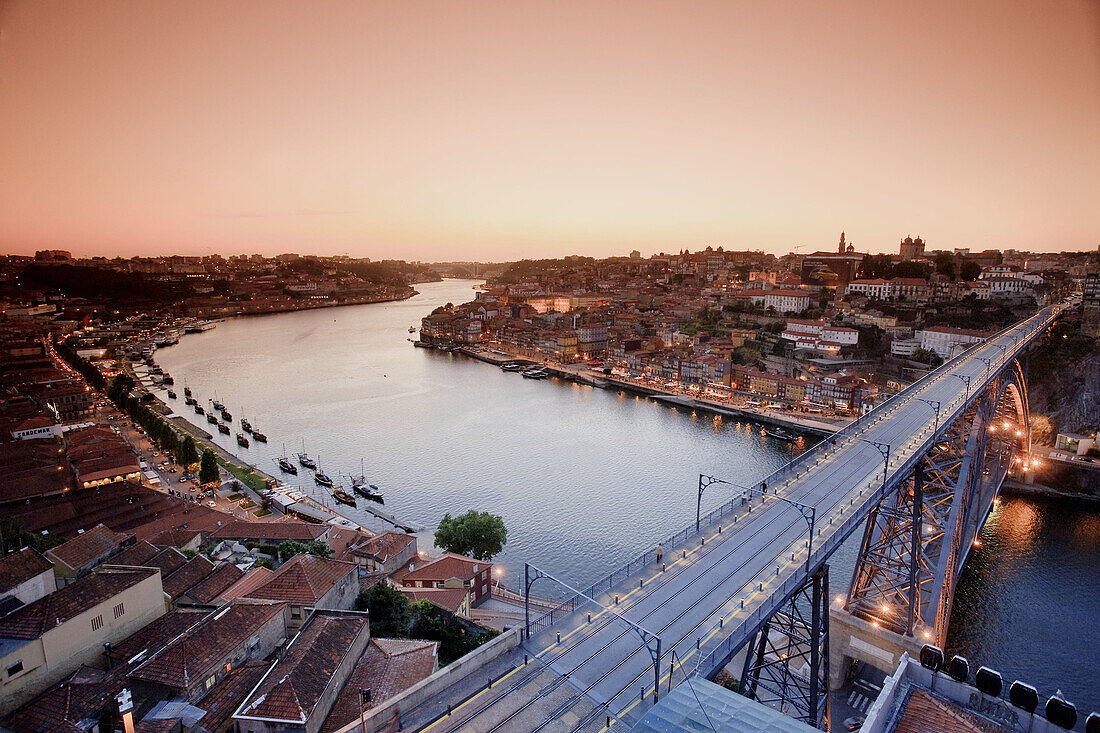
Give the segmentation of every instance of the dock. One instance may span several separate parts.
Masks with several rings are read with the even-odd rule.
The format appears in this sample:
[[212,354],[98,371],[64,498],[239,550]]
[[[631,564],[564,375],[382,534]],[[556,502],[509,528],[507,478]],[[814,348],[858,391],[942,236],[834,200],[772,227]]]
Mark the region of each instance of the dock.
[[374,502],[366,500],[363,506],[359,506],[357,501],[357,508],[363,509],[378,518],[410,534],[415,533],[424,529],[423,527],[416,527],[412,525],[401,522],[394,516],[374,506]]

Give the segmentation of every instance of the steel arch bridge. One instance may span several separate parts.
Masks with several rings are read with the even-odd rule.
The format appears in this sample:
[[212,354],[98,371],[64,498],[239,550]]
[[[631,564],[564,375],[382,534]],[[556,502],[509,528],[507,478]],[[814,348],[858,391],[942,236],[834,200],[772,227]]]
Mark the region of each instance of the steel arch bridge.
[[[1029,446],[1026,370],[1019,361],[1061,314],[1067,303],[1046,308],[954,358],[767,478],[700,476],[699,491],[727,491],[729,501],[662,542],[664,557],[648,551],[586,588],[575,589],[529,565],[526,584],[558,582],[567,592],[564,602],[543,614],[528,614],[514,647],[496,662],[500,675],[473,695],[463,694],[463,682],[398,720],[407,729],[505,731],[628,729],[669,689],[690,676],[713,677],[737,659],[741,692],[822,729],[828,725],[828,689],[849,656],[892,670],[901,654],[945,638],[955,585],[968,552],[1010,467]],[[834,597],[829,590],[828,560],[845,539],[861,530],[860,554],[851,584]]]

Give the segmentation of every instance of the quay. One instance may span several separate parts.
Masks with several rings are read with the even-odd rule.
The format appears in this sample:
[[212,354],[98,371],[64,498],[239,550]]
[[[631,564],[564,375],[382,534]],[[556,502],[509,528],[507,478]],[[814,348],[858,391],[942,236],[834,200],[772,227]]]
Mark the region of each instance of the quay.
[[[555,376],[602,389],[609,389],[641,395],[677,407],[682,407],[733,418],[791,429],[824,437],[831,435],[850,423],[846,421],[835,424],[810,418],[772,414],[734,406],[706,399],[680,394],[652,386],[638,384],[631,381],[602,374],[590,374],[587,368],[546,363],[526,356],[515,356],[501,352],[460,346],[456,352],[477,360],[497,366],[512,361],[539,365]],[[416,340],[415,345],[423,343]]]

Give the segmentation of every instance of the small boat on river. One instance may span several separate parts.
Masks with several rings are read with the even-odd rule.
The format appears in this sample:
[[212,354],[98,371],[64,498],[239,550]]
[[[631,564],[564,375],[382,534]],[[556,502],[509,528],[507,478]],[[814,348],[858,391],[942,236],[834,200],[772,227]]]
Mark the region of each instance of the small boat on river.
[[356,506],[356,501],[354,497],[342,489],[337,489],[333,491],[333,496],[337,502],[351,506]]
[[258,442],[267,443],[268,441],[266,435],[260,432],[253,429],[252,434],[253,438]]
[[229,425],[222,423],[218,423],[218,431],[222,434],[229,435],[231,431]]
[[236,433],[236,440],[239,446],[247,448],[249,447],[249,442],[247,438],[241,433]]

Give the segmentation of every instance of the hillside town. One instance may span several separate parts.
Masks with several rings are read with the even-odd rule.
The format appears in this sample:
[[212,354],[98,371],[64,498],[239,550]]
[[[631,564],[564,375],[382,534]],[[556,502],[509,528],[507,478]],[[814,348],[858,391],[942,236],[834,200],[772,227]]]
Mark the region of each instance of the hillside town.
[[420,340],[431,346],[474,345],[553,364],[586,364],[611,375],[663,388],[819,414],[851,415],[866,411],[943,361],[952,358],[1040,305],[1095,286],[1097,253],[1038,255],[1013,251],[930,251],[919,237],[902,238],[896,256],[858,253],[842,232],[836,250],[777,256],[754,251],[726,251],[721,247],[642,258],[640,254],[600,261],[582,257],[516,263],[484,285],[472,300],[423,317]]

